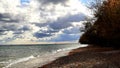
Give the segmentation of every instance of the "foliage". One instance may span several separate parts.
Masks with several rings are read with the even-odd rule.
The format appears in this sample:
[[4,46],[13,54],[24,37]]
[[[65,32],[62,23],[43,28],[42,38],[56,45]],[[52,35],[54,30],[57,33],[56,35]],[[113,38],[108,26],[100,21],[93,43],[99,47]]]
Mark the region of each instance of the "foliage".
[[114,22],[119,23],[120,21],[120,0],[111,0],[103,1],[103,2],[100,0],[96,0],[96,6],[95,4],[92,6],[95,10],[96,8],[95,13],[95,18],[96,16],[99,20],[100,21],[105,22],[109,24],[110,24]]
[[[102,46],[108,45],[106,46],[120,47],[120,46],[117,45],[120,45],[119,41],[120,39],[120,0],[109,0],[105,1],[105,0],[104,1],[100,0],[96,0],[96,1],[97,2],[93,3],[92,4],[91,10],[92,9],[94,10],[94,14],[97,19],[94,23],[92,27],[85,32],[81,37],[79,41],[80,43],[87,44],[101,44],[101,46],[104,45]],[[115,45],[112,45],[113,44]]]

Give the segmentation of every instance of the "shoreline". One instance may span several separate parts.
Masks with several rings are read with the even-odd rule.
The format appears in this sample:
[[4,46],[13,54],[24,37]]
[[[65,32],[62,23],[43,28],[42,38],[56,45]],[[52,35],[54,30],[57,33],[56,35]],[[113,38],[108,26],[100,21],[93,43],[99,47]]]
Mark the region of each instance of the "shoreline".
[[33,55],[33,54],[26,57],[16,59],[9,62],[10,61],[5,61],[5,65],[1,67],[12,68],[22,68],[26,67],[27,68],[36,68],[40,66],[42,66],[51,62],[57,59],[62,56],[67,56],[70,51],[77,48],[86,46],[84,45],[80,45],[82,46],[77,45],[73,46],[74,45],[70,45],[70,47],[62,48],[57,49],[48,53],[45,53],[45,55]]
[[119,49],[111,48],[113,47],[108,47],[92,46],[90,44],[90,46],[79,48],[71,50],[67,56],[64,56],[57,59],[47,64],[37,68],[68,68],[72,67],[79,68],[112,68],[110,67],[115,68],[120,68],[120,57],[119,59],[120,55],[120,51]]

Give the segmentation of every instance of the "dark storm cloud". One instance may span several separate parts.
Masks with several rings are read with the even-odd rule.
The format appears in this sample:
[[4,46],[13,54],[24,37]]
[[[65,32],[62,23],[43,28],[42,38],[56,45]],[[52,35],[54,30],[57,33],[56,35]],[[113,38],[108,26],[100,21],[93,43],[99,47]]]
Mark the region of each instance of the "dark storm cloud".
[[69,15],[68,15],[64,17],[59,18],[55,21],[51,22],[49,21],[45,23],[32,23],[39,27],[43,27],[50,26],[46,28],[48,28],[48,30],[46,31],[40,31],[40,34],[39,31],[34,34],[34,37],[39,38],[49,37],[54,35],[54,33],[58,33],[58,32],[62,30],[60,29],[65,29],[67,30],[62,31],[66,34],[76,34],[77,33],[78,35],[79,31],[78,32],[79,28],[75,27],[71,29],[66,29],[66,28],[73,27],[72,24],[72,22],[79,22],[85,20],[86,16],[84,14],[80,13],[81,14]]
[[28,26],[25,25],[20,28],[18,30],[28,31],[32,29]]
[[9,31],[16,31],[18,28],[18,26],[14,25],[7,24],[9,25],[4,25],[0,26],[0,30],[1,29]]
[[56,30],[58,30],[66,28],[72,26],[71,23],[72,22],[77,22],[85,20],[86,17],[87,16],[81,13],[80,14],[70,15],[68,15],[64,17],[59,18],[54,22],[50,24],[50,27]]
[[52,36],[52,34],[42,33],[37,32],[33,35],[37,38],[41,38],[48,37]]
[[[8,25],[4,25],[0,26],[1,31],[0,29],[0,35],[5,35],[8,34],[4,32],[13,31],[14,33],[18,32],[18,30],[17,26],[13,25],[9,25],[11,24]],[[19,32],[20,32],[20,31],[19,30]]]
[[49,22],[47,23],[31,23],[34,24],[39,27],[43,27],[47,26]]
[[34,32],[34,37],[39,38],[49,37],[54,35],[56,33],[60,31],[57,30],[50,29],[46,31],[40,31],[42,32],[39,31],[35,33]]
[[0,21],[1,23],[10,22],[8,23],[13,22],[17,22],[20,21],[16,19],[16,20],[11,18],[11,16],[7,13],[1,14],[0,12]]
[[30,29],[30,27],[23,25],[21,28],[19,24],[16,24],[18,25],[7,23],[9,24],[4,24],[3,26],[3,23],[0,27],[0,35],[5,35],[5,33],[3,32],[8,31],[13,31],[13,34],[21,34],[25,31],[29,31]]
[[8,30],[1,29],[0,31],[0,35],[6,35],[5,31],[6,31]]
[[56,4],[61,3],[62,4],[66,3],[68,0],[37,0],[44,5],[51,4],[49,3]]
[[13,35],[14,34],[18,34],[16,35],[21,34],[24,32],[20,31],[14,31]]
[[55,33],[60,31],[57,30],[49,30],[44,33]]
[[4,32],[8,30],[0,30],[0,32]]
[[31,30],[30,27],[26,26],[22,26],[24,27],[18,28],[15,32],[14,30],[14,34],[21,34],[25,32],[26,31],[30,31]]

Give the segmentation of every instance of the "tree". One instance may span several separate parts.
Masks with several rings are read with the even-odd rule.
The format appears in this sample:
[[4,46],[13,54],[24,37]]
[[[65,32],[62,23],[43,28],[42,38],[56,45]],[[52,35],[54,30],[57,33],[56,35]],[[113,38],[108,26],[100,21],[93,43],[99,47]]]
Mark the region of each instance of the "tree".
[[96,44],[107,45],[109,46],[113,44],[116,46],[113,47],[118,47],[117,45],[120,45],[119,41],[120,39],[120,0],[103,0],[105,1],[100,0],[96,0],[93,4],[92,2],[92,7],[91,5],[90,9],[93,9],[94,13],[94,15],[97,19],[91,28],[84,33],[81,37],[79,41],[80,42],[86,44]]

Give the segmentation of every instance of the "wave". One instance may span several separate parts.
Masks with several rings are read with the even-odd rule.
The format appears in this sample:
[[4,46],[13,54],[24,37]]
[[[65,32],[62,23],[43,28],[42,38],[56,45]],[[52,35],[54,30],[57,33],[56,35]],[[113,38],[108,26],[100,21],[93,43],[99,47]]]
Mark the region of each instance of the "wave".
[[75,49],[81,47],[85,47],[89,45],[83,45],[79,46],[71,47],[67,48],[59,49],[55,51],[52,52],[55,53],[63,51],[68,51],[69,49],[69,51],[73,49]]
[[35,57],[31,55],[32,56],[22,58],[15,60],[14,61],[10,60],[6,62],[7,61],[3,62],[0,63],[7,63],[8,65],[2,68],[8,68],[13,65],[18,63],[27,61],[31,59],[35,58]]
[[34,55],[36,56],[32,55],[28,57],[20,58],[16,60],[10,60],[7,62],[2,62],[0,63],[4,63],[8,64],[4,67],[2,68],[36,68],[37,66],[41,66],[50,62],[62,56],[66,56],[72,49],[75,49],[80,47],[84,47],[87,45],[83,45],[79,46],[72,47],[66,48],[64,48],[56,50],[54,50],[51,52],[46,53],[43,55],[36,55],[38,56]]

